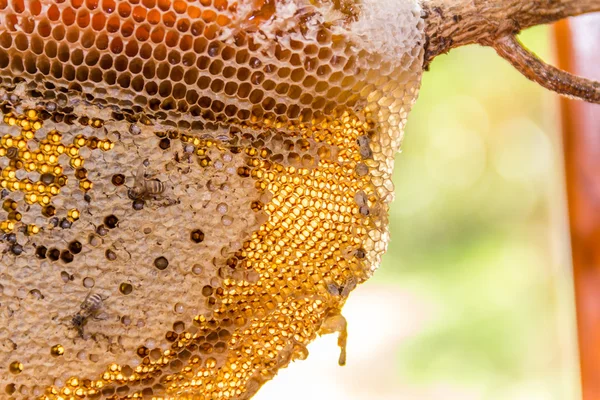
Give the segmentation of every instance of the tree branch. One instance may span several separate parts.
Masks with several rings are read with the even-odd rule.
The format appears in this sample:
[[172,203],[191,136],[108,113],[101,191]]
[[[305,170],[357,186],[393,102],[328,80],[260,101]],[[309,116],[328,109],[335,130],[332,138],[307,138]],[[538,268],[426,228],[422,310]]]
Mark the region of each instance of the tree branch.
[[554,22],[568,17],[600,11],[600,0],[430,0],[423,3],[426,36],[424,69],[428,69],[431,62],[435,57],[457,47],[475,43],[492,47],[526,77],[555,92],[595,103],[600,103],[600,83],[580,78],[546,64],[528,51],[514,38],[521,30],[534,26]]
[[494,41],[493,46],[500,56],[508,61],[520,72],[529,79],[548,89],[563,95],[580,99],[593,103],[600,103],[600,83],[575,76],[545,63],[525,48],[514,36],[511,35]]
[[593,12],[600,11],[600,0],[431,0],[423,2],[426,24],[426,46],[425,67],[437,56],[446,53],[453,48],[475,43],[488,45],[499,38],[518,33],[522,30],[534,26],[554,22],[567,17]]

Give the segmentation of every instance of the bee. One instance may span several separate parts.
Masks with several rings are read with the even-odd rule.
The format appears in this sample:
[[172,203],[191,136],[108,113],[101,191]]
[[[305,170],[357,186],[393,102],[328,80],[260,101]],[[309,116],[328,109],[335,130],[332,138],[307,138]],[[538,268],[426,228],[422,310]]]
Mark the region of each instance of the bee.
[[330,294],[344,298],[347,298],[351,291],[355,289],[357,285],[357,281],[355,277],[350,277],[345,283],[344,285],[339,286],[334,283],[328,284],[328,290]]
[[146,179],[144,168],[144,163],[138,169],[134,179],[134,186],[128,191],[128,195],[130,199],[135,200],[142,200],[149,196],[156,196],[162,194],[166,188],[164,183],[157,179]]
[[103,306],[103,302],[108,298],[98,294],[91,294],[91,291],[80,305],[80,310],[72,317],[71,322],[73,326],[78,332],[79,336],[83,339],[84,335],[84,328],[89,318],[99,320],[104,319],[100,317],[100,311]]
[[363,159],[367,159],[372,158],[373,152],[372,154],[372,150],[370,146],[370,139],[368,136],[364,135],[365,136],[360,136],[357,138],[357,142],[359,146],[359,152],[361,156]]

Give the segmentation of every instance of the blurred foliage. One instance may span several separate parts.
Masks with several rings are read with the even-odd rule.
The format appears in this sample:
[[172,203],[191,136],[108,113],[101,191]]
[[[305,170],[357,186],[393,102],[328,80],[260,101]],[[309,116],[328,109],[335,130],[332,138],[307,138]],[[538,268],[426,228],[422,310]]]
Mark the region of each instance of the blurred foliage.
[[[489,49],[471,46],[438,58],[424,77],[421,95],[409,118],[402,154],[398,155],[395,172],[396,199],[391,208],[391,243],[383,264],[374,277],[374,282],[397,285],[417,293],[434,306],[425,330],[402,344],[397,353],[399,371],[403,380],[423,385],[445,383],[475,389],[477,399],[574,399],[577,380],[573,349],[571,308],[569,304],[570,286],[566,236],[551,234],[564,227],[564,201],[556,97],[525,79]],[[522,35],[523,41],[544,59],[553,60],[548,28],[535,28]],[[419,313],[419,307],[394,312]]]

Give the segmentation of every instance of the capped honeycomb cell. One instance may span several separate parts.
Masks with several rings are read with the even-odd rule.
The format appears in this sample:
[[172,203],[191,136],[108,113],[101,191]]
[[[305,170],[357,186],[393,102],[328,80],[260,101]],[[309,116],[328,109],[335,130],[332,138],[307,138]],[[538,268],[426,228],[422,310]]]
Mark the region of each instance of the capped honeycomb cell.
[[338,333],[341,365],[346,363],[346,326],[341,309],[352,289],[372,276],[388,243],[387,210],[393,195],[391,173],[406,117],[418,93],[423,57],[423,24],[418,3],[411,0],[8,0],[0,3],[0,239],[0,392],[10,399],[248,399],[282,367],[308,356],[306,346],[320,334]]

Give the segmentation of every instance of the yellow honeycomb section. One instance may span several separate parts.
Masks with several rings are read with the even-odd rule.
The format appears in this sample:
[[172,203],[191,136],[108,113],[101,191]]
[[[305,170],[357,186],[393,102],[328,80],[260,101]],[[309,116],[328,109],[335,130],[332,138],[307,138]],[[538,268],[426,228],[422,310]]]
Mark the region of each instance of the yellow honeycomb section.
[[341,309],[351,291],[371,276],[387,246],[387,209],[393,195],[391,173],[406,117],[417,95],[422,65],[422,22],[416,1],[337,0],[0,0],[0,187],[0,397],[12,400],[151,399],[248,399],[291,361],[308,357],[307,345],[320,334],[337,333],[341,365],[346,363],[347,326]]
[[[85,192],[92,190],[93,184],[87,177],[88,173],[84,166],[85,160],[80,154],[80,149],[84,147],[94,150],[110,151],[114,145],[110,140],[100,140],[95,137],[88,138],[83,135],[76,136],[70,144],[64,144],[62,134],[56,130],[49,131],[38,141],[35,134],[43,127],[43,121],[37,110],[29,110],[22,115],[5,114],[2,121],[10,127],[15,127],[19,131],[17,135],[6,134],[0,138],[0,156],[8,160],[8,164],[1,171],[0,186],[10,192],[19,192],[23,194],[24,205],[40,204],[41,214],[47,218],[56,215],[56,209],[52,204],[52,199],[60,193],[62,188],[68,184],[68,178],[64,171],[66,163],[74,171],[80,189]],[[15,200],[8,199],[3,202],[2,208],[7,214],[4,220],[0,220],[0,230],[6,233],[13,232],[20,222],[22,215]],[[67,218],[72,222],[79,219],[79,210],[68,210]],[[30,223],[24,227],[28,234],[39,233],[39,227]],[[98,119],[88,119],[88,124],[96,128],[102,127],[102,121]],[[61,161],[61,155],[67,156]],[[31,174],[37,179],[30,179]]]

